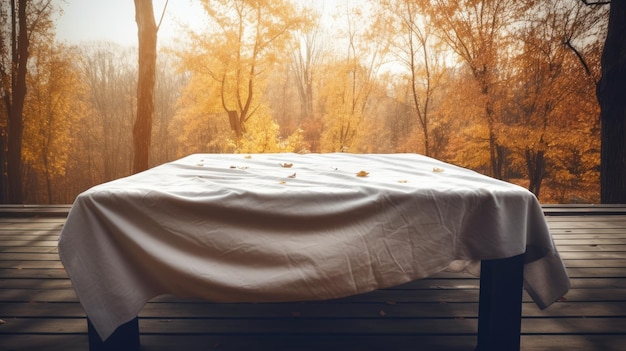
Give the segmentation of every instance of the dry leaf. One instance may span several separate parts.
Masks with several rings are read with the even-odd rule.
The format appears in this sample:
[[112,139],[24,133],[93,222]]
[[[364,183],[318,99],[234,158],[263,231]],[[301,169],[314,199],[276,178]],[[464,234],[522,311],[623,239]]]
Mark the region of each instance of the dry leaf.
[[281,181],[280,180],[279,184],[283,185],[287,183],[285,181]]
[[246,159],[250,159],[253,157],[251,155],[247,155],[243,157]]
[[402,183],[408,183],[408,181],[406,180],[400,180],[397,182]]
[[436,167],[434,167],[433,170],[433,172],[440,173],[440,172],[444,172],[444,169]]
[[280,166],[284,168],[290,168],[294,165],[291,163],[281,163]]
[[288,178],[296,178],[296,173],[291,174],[293,175],[288,176]]
[[362,170],[355,175],[358,177],[367,177],[369,174],[370,173]]

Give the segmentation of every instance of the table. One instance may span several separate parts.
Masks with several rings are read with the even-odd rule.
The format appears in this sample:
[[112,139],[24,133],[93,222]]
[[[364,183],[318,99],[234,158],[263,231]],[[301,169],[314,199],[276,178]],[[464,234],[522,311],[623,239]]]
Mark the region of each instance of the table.
[[522,285],[541,309],[546,307],[569,291],[569,278],[552,240],[536,196],[520,187],[417,154],[283,154],[194,154],[144,172],[93,187],[76,197],[58,242],[60,256],[90,323],[92,349],[106,347],[130,336],[139,347],[136,316],[149,299],[164,294],[222,302],[263,302],[329,299],[359,294],[423,278],[461,262],[482,261],[480,296],[478,346],[479,350],[519,349]]

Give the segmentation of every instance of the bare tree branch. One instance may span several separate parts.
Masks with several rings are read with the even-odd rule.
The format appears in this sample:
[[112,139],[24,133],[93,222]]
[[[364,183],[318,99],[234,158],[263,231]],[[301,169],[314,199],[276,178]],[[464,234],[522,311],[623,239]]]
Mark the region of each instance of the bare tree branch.
[[166,1],[163,8],[160,19],[159,20],[157,27],[157,31],[158,31],[161,25],[164,18],[165,14],[169,1],[170,0],[166,0]]
[[591,71],[589,67],[581,53],[574,47],[569,39],[563,42],[564,46],[565,45],[573,51],[576,55],[580,61],[584,68],[588,76],[591,76]]
[[599,1],[591,2],[588,0],[581,0],[584,4],[589,6],[594,5],[607,5],[611,3],[611,1],[610,0],[606,1]]

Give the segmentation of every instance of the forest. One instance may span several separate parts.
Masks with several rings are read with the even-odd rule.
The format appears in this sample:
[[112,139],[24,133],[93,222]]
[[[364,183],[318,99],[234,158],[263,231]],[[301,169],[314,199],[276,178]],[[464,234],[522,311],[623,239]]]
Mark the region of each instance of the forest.
[[[372,0],[331,2],[331,9],[322,10],[311,1],[285,0],[200,0],[206,19],[204,28],[182,28],[177,41],[159,45],[149,160],[151,167],[194,153],[344,152],[359,153],[420,153],[522,186],[533,192],[542,203],[596,203],[600,201],[600,109],[595,89],[601,77],[601,58],[608,20],[608,6],[593,6],[579,0]],[[2,202],[6,204],[10,183],[7,175],[8,149],[16,146],[19,132],[23,204],[70,204],[79,193],[94,185],[133,173],[133,124],[137,115],[138,49],[109,42],[66,43],[55,39],[55,20],[64,7],[61,0],[20,0],[25,16],[17,16],[16,0],[0,2],[0,69],[1,79],[0,139],[2,175]],[[27,61],[15,55],[17,28],[29,39]],[[10,121],[13,106],[23,94],[22,130]],[[23,78],[25,91],[17,91],[15,82]]]

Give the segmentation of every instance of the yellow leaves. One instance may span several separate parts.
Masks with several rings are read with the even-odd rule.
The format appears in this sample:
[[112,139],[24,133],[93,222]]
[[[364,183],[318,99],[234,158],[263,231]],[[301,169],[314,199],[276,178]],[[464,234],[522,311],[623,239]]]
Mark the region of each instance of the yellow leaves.
[[369,172],[363,170],[359,171],[356,175],[358,177],[367,177],[369,176]]
[[78,73],[72,64],[72,57],[70,49],[62,46],[53,48],[45,45],[39,45],[33,52],[33,60],[37,60],[37,70],[30,70],[28,78],[29,87],[24,110],[24,140],[23,157],[35,170],[45,172],[48,176],[65,174],[68,152],[73,137],[72,128],[78,121],[82,115],[83,106],[81,97],[85,89],[78,77]]
[[260,106],[256,112],[254,118],[250,118],[247,123],[246,131],[241,139],[235,141],[238,152],[253,153],[264,153],[290,151],[283,148],[279,141],[279,127],[272,118],[268,110],[265,106]]
[[[281,60],[290,57],[288,50],[293,37],[292,32],[301,29],[308,22],[308,18],[303,10],[296,8],[292,2],[286,0],[268,1],[247,1],[207,0],[202,4],[214,31],[205,37],[196,46],[181,55],[185,63],[194,63],[192,83],[197,80],[209,82],[188,92],[210,101],[209,106],[219,106],[229,120],[233,132],[236,151],[265,152],[282,151],[278,141],[278,125],[271,119],[268,104],[262,101],[272,66]],[[260,118],[259,126],[247,126]]]
[[288,163],[284,162],[286,163],[280,163],[280,166],[284,168],[291,168],[293,165],[293,163]]

